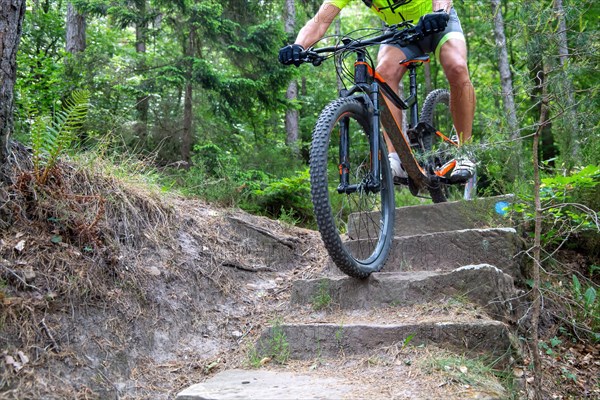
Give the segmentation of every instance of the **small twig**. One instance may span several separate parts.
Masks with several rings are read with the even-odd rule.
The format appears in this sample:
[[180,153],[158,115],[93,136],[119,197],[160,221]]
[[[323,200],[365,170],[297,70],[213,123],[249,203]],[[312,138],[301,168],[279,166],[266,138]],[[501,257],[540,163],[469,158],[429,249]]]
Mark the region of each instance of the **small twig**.
[[313,250],[313,247],[311,247],[305,251],[301,254],[301,256],[305,256],[309,251]]
[[44,331],[51,341],[54,349],[57,353],[60,352],[60,347],[57,343],[48,327],[45,322],[45,317],[39,322],[42,327]]
[[27,283],[21,276],[11,269],[4,265],[0,264],[1,268],[2,267],[11,274],[22,284],[26,287],[30,288],[37,291],[40,291],[40,289],[33,285]]
[[237,340],[238,344],[239,343],[251,332],[254,325],[251,325],[247,330],[247,331],[240,336]]
[[260,267],[252,267],[243,265],[239,263],[233,262],[222,262],[221,266],[234,268],[240,270],[250,272],[274,272],[275,270],[271,268],[259,266]]
[[271,232],[263,228],[241,219],[229,215],[228,219],[235,222],[245,225],[245,226],[262,234],[277,242],[282,244],[290,248],[290,249],[294,249],[295,245],[295,241],[290,237],[281,238],[275,235]]

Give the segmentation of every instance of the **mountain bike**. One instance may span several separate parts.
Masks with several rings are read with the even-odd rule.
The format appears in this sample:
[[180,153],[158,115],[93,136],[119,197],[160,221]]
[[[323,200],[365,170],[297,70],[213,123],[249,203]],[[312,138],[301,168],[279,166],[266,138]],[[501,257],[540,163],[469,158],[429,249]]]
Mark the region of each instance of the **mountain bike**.
[[[401,99],[375,70],[373,60],[367,51],[369,47],[392,43],[407,44],[423,38],[422,30],[408,21],[387,28],[377,35],[370,34],[357,39],[345,37],[335,46],[309,49],[302,53],[302,60],[317,66],[332,56],[337,60],[338,74],[351,79],[353,86],[341,90],[338,98],[327,105],[321,113],[313,130],[310,154],[310,173],[311,193],[317,225],[328,253],[339,269],[347,275],[358,278],[365,278],[383,268],[390,251],[394,228],[395,196],[394,185],[407,185],[412,195],[419,196],[425,191],[435,203],[447,201],[449,188],[457,185],[447,178],[456,163],[452,156],[452,148],[458,148],[458,140],[452,133],[452,121],[449,111],[449,91],[436,89],[426,97],[419,119],[417,89],[417,67],[430,59],[426,54],[403,62],[409,72],[409,97]],[[399,156],[407,174],[406,178],[393,178],[388,159],[387,149],[382,136],[383,127]],[[389,109],[391,104],[410,113],[406,135],[401,130]],[[353,72],[344,61],[350,56],[354,57]],[[474,179],[467,183],[465,192],[472,193]],[[446,135],[435,127],[445,125]]]

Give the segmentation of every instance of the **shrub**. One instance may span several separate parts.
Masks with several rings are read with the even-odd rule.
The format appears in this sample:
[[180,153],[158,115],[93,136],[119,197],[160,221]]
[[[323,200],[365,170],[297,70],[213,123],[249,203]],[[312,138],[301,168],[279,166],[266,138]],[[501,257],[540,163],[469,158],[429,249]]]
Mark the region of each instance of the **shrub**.
[[287,216],[297,219],[304,225],[310,225],[314,219],[312,209],[312,204],[310,198],[310,180],[308,168],[297,172],[294,176],[272,181],[262,189],[255,190],[253,194],[256,196],[256,202],[268,215],[276,218],[280,216],[282,210],[286,210]]

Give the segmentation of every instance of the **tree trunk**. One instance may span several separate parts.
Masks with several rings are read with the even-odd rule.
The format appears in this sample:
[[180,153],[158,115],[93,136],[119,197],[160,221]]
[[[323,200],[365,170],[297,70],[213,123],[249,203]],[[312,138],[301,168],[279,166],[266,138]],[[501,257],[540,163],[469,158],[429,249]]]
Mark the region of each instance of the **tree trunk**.
[[558,26],[557,39],[559,58],[559,62],[561,69],[561,76],[559,82],[560,98],[564,99],[564,103],[565,115],[563,119],[563,128],[559,139],[561,147],[561,155],[565,161],[565,165],[569,170],[573,165],[578,156],[579,151],[578,132],[578,121],[572,83],[567,70],[569,58],[569,52],[567,38],[567,31],[565,15],[563,7],[562,0],[554,0],[554,9],[558,19]]
[[531,329],[532,341],[530,351],[531,351],[534,365],[534,379],[533,386],[535,399],[543,399],[542,371],[539,344],[539,322],[541,310],[540,272],[541,268],[541,240],[542,218],[542,209],[540,195],[540,187],[539,148],[540,138],[545,126],[548,122],[548,106],[549,102],[547,90],[546,72],[544,71],[539,74],[542,93],[540,116],[539,123],[533,138],[534,188],[535,223],[534,232],[533,261],[533,286],[532,291],[533,299],[532,308]]
[[66,29],[66,51],[72,54],[80,53],[86,50],[86,23],[85,16],[77,11],[72,3],[69,2],[67,6]]
[[[285,120],[286,136],[286,143],[291,148],[294,153],[298,153],[299,125],[299,113],[295,108],[291,107],[286,112]],[[294,33],[295,27],[296,12],[294,0],[286,0],[285,5],[285,32],[291,35]],[[297,98],[298,94],[298,81],[292,80],[289,84],[286,94],[286,99],[293,104]]]
[[192,80],[193,76],[193,61],[191,60],[194,55],[195,43],[195,28],[191,26],[187,46],[185,51],[188,61],[187,72],[184,96],[184,108],[183,125],[181,141],[181,155],[183,162],[184,160],[189,167],[191,159],[191,148],[193,141],[193,106],[192,102],[193,98],[193,84]]
[[[138,95],[136,102],[137,122],[136,120],[135,131],[138,141],[143,144],[146,140],[147,134],[148,115],[149,107],[149,99],[145,89],[147,85],[145,79],[142,79],[141,88],[142,94]],[[146,62],[145,63],[146,43],[148,24],[146,20],[146,3],[144,0],[138,10],[140,20],[136,25],[136,51],[139,57],[138,67],[138,74],[145,74]]]
[[13,91],[16,78],[16,56],[19,43],[22,32],[22,25],[25,12],[25,0],[0,0],[0,167],[6,161],[8,140],[13,128]]
[[[291,109],[286,110],[285,121],[286,133],[287,131],[286,141],[287,145],[292,149],[294,153],[298,153],[299,123],[299,114],[298,110],[294,108],[289,108]],[[294,80],[289,83],[286,93],[286,97],[289,101],[293,101],[297,99],[298,95],[298,84],[296,80]]]
[[182,136],[181,145],[181,154],[182,160],[186,162],[186,165],[190,166],[191,156],[191,146],[193,141],[192,138],[193,133],[192,130],[192,119],[193,109],[192,105],[193,93],[193,89],[191,81],[187,81],[185,89],[184,106],[184,116]]
[[491,0],[494,19],[494,32],[498,56],[498,66],[501,80],[502,96],[504,108],[510,132],[511,139],[518,139],[520,135],[518,128],[518,124],[516,114],[516,109],[514,100],[512,80],[507,50],[506,43],[506,39],[504,31],[504,23],[501,8],[500,0]]

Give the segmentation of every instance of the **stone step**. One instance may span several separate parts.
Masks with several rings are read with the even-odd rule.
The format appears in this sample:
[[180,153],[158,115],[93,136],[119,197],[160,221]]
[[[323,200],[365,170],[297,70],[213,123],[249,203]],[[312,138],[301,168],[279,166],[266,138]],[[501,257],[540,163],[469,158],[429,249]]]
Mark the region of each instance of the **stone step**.
[[355,322],[347,324],[337,323],[311,323],[283,324],[268,328],[263,332],[257,346],[259,354],[273,355],[285,348],[289,353],[289,357],[293,359],[334,358],[343,355],[366,354],[381,348],[396,345],[400,347],[407,344],[412,346],[433,345],[464,354],[469,357],[489,356],[497,360],[508,354],[511,346],[509,332],[506,325],[498,321],[481,319],[469,321],[451,321],[445,320],[408,323],[376,324],[371,322]]
[[290,372],[280,372],[260,370],[245,370],[235,369],[221,372],[206,382],[191,386],[177,394],[176,400],[225,400],[256,399],[270,400],[321,399],[340,399],[352,392],[353,387],[345,380],[335,377],[318,377]]
[[465,299],[484,308],[493,319],[508,321],[512,319],[514,312],[512,304],[516,295],[513,278],[495,267],[487,264],[464,266],[450,272],[436,271],[425,271],[382,273],[374,273],[366,280],[359,280],[345,276],[306,280],[298,280],[294,282],[291,295],[291,305],[313,305],[325,298],[334,307],[341,309],[369,309],[402,305],[402,306],[435,302],[451,298]]
[[[498,227],[513,227],[514,223],[509,214],[502,208],[513,202],[514,196],[509,195],[495,197],[481,198],[468,201],[459,201],[397,208],[395,212],[395,229],[394,234],[399,237],[458,230]],[[349,222],[348,227],[348,237],[353,238],[363,238],[374,233],[376,226],[372,223],[367,225]],[[353,229],[359,226],[361,231],[357,232]],[[379,219],[374,217],[372,221],[376,221]]]
[[[492,264],[504,272],[516,278],[520,277],[518,262],[514,255],[518,253],[518,238],[514,228],[489,228],[487,229],[470,229],[400,237],[394,237],[389,258],[381,272],[408,271],[428,271],[453,270],[462,266],[476,264]],[[353,251],[357,251],[362,247],[359,240],[349,242],[348,247]],[[331,262],[329,266],[332,273],[338,270]]]

